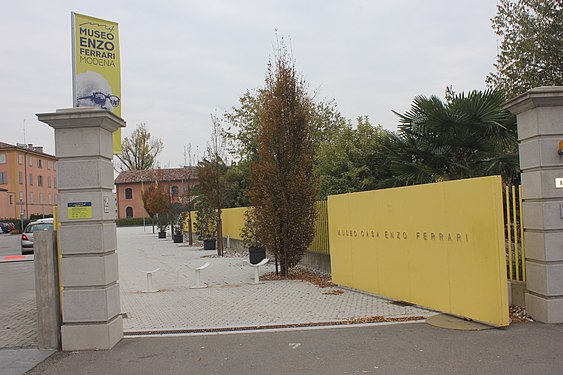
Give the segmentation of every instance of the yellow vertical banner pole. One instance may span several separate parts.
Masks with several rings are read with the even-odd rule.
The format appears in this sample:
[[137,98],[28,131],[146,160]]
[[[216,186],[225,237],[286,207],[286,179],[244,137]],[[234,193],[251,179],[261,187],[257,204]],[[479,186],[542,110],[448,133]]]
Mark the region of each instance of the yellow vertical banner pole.
[[520,185],[518,189],[519,194],[519,208],[520,208],[519,212],[520,226],[521,249],[522,271],[522,281],[526,283],[526,269],[525,252],[524,229],[523,217],[522,200],[522,186]]
[[513,185],[512,188],[512,197],[511,195],[512,201],[513,212],[514,234],[513,232],[514,238],[515,265],[516,275],[516,280],[520,280],[520,272],[519,267],[520,259],[519,252],[518,229],[517,213],[516,207],[517,209],[516,202],[516,186]]
[[505,197],[506,217],[506,221],[508,237],[508,242],[507,247],[508,255],[509,277],[509,279],[513,280],[512,257],[512,239],[510,207],[509,188],[507,185],[505,188]]
[[61,267],[62,255],[61,251],[59,247],[60,242],[59,219],[58,206],[54,206],[53,209],[54,229],[56,232],[55,237],[56,235],[56,242],[57,264],[58,277],[59,297],[59,310],[62,317],[63,309],[62,303],[63,289],[62,282]]

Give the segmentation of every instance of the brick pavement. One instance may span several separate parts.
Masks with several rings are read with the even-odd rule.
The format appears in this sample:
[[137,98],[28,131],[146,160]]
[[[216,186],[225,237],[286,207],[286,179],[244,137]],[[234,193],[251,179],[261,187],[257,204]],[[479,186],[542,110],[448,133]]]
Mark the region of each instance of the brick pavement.
[[[395,317],[434,315],[432,311],[411,306],[398,306],[388,300],[352,290],[346,290],[338,295],[322,294],[339,288],[321,288],[306,282],[288,280],[270,281],[253,286],[253,269],[248,264],[246,258],[234,257],[217,258],[214,251],[204,251],[196,247],[189,247],[184,244],[175,244],[169,239],[160,241],[148,226],[145,233],[142,227],[118,229],[118,247],[122,312],[127,313],[124,322],[125,332],[192,330],[208,328],[226,328],[333,322],[362,317],[376,316]],[[189,289],[195,283],[194,272],[184,264],[188,263],[194,268],[208,261],[212,264],[201,273],[201,281],[209,285],[204,289]],[[152,270],[158,267],[162,268],[153,277],[153,287],[161,290],[157,293],[141,293],[146,287],[146,275],[140,271]],[[261,274],[273,271],[273,264],[260,268]]]
[[15,302],[11,304],[11,306],[0,311],[0,348],[17,348],[36,347],[38,342],[37,339],[37,317],[35,297],[35,293],[31,292],[23,295]]
[[[212,328],[226,328],[330,322],[370,316],[400,317],[418,315],[426,317],[435,314],[431,311],[415,307],[394,306],[390,301],[347,289],[341,295],[327,295],[322,293],[340,288],[321,289],[309,283],[297,281],[270,281],[257,285],[252,285],[254,272],[245,258],[217,258],[214,251],[205,251],[182,244],[175,244],[169,239],[160,241],[150,228],[118,228],[118,248],[122,312],[127,313],[124,322],[125,332],[180,330]],[[34,292],[24,294],[9,307],[0,312],[0,349],[37,347],[37,320]],[[194,272],[185,265],[198,266],[208,261],[212,263],[201,275],[201,280],[210,286],[205,289],[189,289],[195,283]],[[146,287],[146,275],[140,271],[158,268],[162,269],[154,275],[153,286],[161,290],[157,293],[141,293]],[[273,264],[261,268],[261,274],[273,271]]]

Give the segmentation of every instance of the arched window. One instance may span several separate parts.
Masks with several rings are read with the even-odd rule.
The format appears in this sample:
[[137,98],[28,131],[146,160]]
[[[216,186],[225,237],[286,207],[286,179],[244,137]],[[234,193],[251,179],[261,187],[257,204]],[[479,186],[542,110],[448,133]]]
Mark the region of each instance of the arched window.
[[126,217],[128,218],[132,218],[133,216],[133,208],[131,207],[126,207]]
[[132,190],[131,188],[127,188],[126,190],[125,188],[125,199],[132,199]]
[[172,186],[171,189],[171,193],[173,197],[177,197],[178,195],[179,189],[178,191],[178,186]]

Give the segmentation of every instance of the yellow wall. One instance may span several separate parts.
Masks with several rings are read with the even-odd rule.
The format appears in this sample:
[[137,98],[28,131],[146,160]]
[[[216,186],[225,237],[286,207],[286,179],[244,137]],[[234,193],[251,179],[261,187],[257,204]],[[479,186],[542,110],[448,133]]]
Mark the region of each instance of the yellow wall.
[[504,238],[501,177],[494,176],[481,178],[332,196],[328,197],[330,243],[332,278],[335,283],[442,311],[499,326],[509,325],[507,283]]
[[[244,224],[244,214],[248,208],[246,207],[241,207],[239,208],[230,208],[222,210],[222,220],[223,224],[222,231],[224,237],[230,236],[232,238],[241,240],[240,232]],[[197,220],[197,215],[195,211],[192,211],[192,226],[195,231],[195,224]],[[187,217],[185,220],[185,226],[187,229]]]
[[241,207],[239,208],[233,208],[223,209],[222,214],[223,228],[223,236],[225,237],[229,236],[234,239],[241,239],[240,232],[244,225],[244,214],[248,208],[244,207]]

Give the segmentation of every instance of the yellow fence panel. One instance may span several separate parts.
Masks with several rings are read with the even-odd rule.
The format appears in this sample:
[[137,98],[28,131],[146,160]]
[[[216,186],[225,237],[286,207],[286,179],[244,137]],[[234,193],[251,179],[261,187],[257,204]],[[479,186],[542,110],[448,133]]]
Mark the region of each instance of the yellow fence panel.
[[498,326],[509,325],[502,192],[501,177],[494,176],[480,178],[332,196],[328,198],[329,225],[332,278],[335,283],[442,311]]
[[[329,254],[328,220],[328,208],[327,201],[316,202],[317,213],[317,217],[314,230],[315,230],[313,241],[308,250],[309,251],[318,253]],[[233,239],[242,240],[240,233],[244,225],[244,215],[248,207],[241,207],[237,208],[222,209],[223,235],[225,237],[229,236]]]
[[244,215],[248,208],[246,207],[240,207],[238,208],[230,208],[222,210],[222,219],[223,225],[222,232],[224,237],[229,237],[233,239],[242,240],[240,233],[244,225]]

